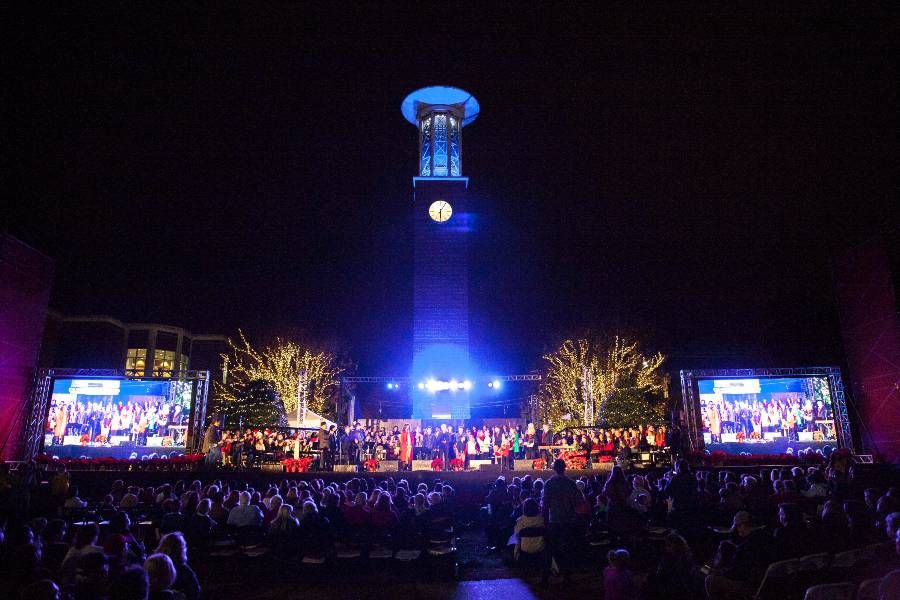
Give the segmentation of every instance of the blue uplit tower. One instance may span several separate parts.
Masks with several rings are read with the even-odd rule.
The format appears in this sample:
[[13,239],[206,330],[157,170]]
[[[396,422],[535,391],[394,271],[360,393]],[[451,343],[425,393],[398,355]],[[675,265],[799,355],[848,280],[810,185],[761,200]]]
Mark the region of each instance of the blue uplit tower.
[[414,242],[413,363],[411,372],[413,407],[413,418],[434,419],[465,419],[470,417],[470,401],[475,373],[469,359],[468,286],[468,247],[469,215],[466,200],[468,178],[462,176],[462,129],[479,115],[479,104],[472,95],[457,88],[437,86],[419,89],[406,97],[401,106],[402,115],[419,129],[419,166],[417,176],[413,177]]

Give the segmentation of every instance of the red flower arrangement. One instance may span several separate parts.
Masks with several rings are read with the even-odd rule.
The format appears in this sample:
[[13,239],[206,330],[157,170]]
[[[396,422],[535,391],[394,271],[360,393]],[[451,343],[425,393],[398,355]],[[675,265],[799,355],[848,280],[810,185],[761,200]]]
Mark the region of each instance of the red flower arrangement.
[[91,439],[89,434],[84,434],[80,436],[79,440],[82,446],[84,446],[88,444],[89,443]]
[[458,458],[452,458],[449,463],[450,467],[453,471],[457,471],[457,472],[465,470],[465,460]]
[[544,458],[537,458],[532,461],[532,468],[536,470],[546,470],[546,462]]
[[93,440],[97,443],[103,444],[107,443],[107,436],[106,436],[102,434],[98,434]]
[[364,461],[363,465],[366,471],[370,472],[374,472],[378,470],[379,462],[375,459],[368,459]]
[[431,463],[431,469],[434,471],[442,471],[444,468],[444,463],[442,459],[438,457],[434,459]]
[[289,458],[282,461],[286,472],[293,473],[307,472],[314,461],[313,457],[304,457],[296,459]]
[[567,469],[584,469],[587,460],[585,451],[566,451],[561,453],[559,457],[565,461]]
[[826,461],[823,455],[812,452],[805,452],[796,454],[728,454],[723,451],[718,450],[713,452],[695,451],[686,454],[689,462],[707,467],[730,465],[738,466],[743,465],[773,465],[822,464]]
[[744,442],[746,438],[746,436],[744,432],[741,431],[736,433],[735,438],[737,442]]

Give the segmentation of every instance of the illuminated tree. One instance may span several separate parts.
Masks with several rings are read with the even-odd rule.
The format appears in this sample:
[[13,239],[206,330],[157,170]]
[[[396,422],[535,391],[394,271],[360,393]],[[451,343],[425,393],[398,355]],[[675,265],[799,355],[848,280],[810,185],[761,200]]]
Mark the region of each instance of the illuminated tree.
[[542,417],[557,429],[576,424],[624,427],[662,420],[665,404],[659,400],[667,394],[668,376],[660,370],[665,357],[660,353],[646,355],[641,352],[638,343],[615,335],[611,340],[566,339],[554,353],[545,355],[546,366],[540,392]]
[[237,422],[237,418],[242,418],[244,426],[265,426],[286,427],[288,424],[284,404],[271,381],[260,379],[249,381],[242,389],[229,414],[229,418]]
[[242,331],[239,331],[239,341],[229,340],[230,352],[222,356],[227,362],[228,377],[227,383],[215,382],[217,410],[232,415],[235,404],[240,401],[242,391],[251,381],[258,380],[270,381],[281,399],[288,415],[297,410],[301,373],[305,374],[308,409],[320,414],[330,413],[339,392],[339,376],[344,370],[335,354],[326,350],[317,350],[277,337],[272,344],[258,350],[252,346]]

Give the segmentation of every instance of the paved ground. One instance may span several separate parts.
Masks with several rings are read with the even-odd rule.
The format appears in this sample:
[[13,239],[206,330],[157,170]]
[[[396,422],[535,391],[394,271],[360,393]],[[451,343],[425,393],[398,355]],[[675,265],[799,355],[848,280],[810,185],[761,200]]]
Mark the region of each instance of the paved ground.
[[422,565],[406,568],[391,560],[385,567],[353,568],[334,566],[328,570],[311,569],[294,562],[276,561],[269,557],[226,556],[213,558],[195,566],[204,588],[204,597],[249,600],[282,600],[290,598],[324,598],[393,600],[397,598],[438,600],[449,599],[511,599],[602,598],[601,566],[599,557],[583,557],[582,564],[574,570],[571,585],[555,579],[546,587],[540,585],[540,571],[534,568],[524,568],[506,563],[498,553],[489,553],[483,548],[484,538],[480,530],[462,531],[458,545],[459,571],[455,579],[448,570]]

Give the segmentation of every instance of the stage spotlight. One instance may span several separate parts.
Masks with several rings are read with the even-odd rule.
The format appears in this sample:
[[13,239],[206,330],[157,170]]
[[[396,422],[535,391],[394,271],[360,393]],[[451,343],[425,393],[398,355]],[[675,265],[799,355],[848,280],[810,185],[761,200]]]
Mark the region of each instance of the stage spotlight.
[[491,383],[494,384],[491,386],[495,389],[499,389],[501,387],[501,383],[499,380],[495,380]]
[[387,383],[387,389],[393,389],[393,384],[391,383]]
[[456,379],[451,379],[449,383],[449,387],[451,391],[456,391],[460,386],[459,381],[458,383]]
[[425,388],[425,383],[423,382],[419,382],[417,387],[418,387],[419,390],[424,390]]
[[470,380],[465,380],[462,384],[463,389],[467,391],[471,389],[472,388],[472,384]]

